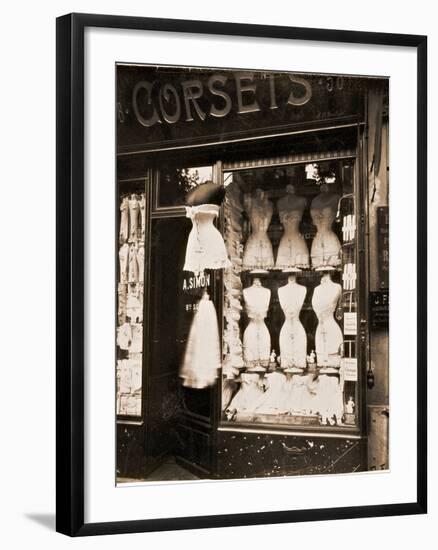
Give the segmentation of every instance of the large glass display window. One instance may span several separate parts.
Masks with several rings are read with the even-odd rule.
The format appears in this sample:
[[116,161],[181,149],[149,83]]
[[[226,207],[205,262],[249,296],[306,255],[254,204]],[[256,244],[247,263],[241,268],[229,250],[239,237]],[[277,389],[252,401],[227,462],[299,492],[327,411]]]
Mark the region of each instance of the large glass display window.
[[359,276],[357,248],[357,221],[354,167],[354,157],[286,165],[243,168],[223,172],[223,180],[226,190],[224,205],[224,238],[232,266],[224,271],[222,402],[222,419],[225,426],[242,423],[336,428],[356,430],[359,425],[360,396],[357,345],[358,321],[357,317]]

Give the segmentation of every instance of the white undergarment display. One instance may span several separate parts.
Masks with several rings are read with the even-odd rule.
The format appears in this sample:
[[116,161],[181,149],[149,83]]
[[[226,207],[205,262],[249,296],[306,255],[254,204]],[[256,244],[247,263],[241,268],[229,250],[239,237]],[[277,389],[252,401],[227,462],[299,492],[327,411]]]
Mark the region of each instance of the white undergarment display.
[[183,361],[180,371],[180,376],[183,381],[183,385],[188,387],[200,389],[213,385],[218,376],[221,364],[219,333],[216,310],[213,303],[205,292],[199,303],[198,308],[194,315],[190,329]]
[[311,397],[308,385],[309,377],[308,375],[302,376],[304,375],[292,374],[290,382],[289,389],[288,410],[293,415],[309,415],[312,407],[310,403]]
[[137,253],[138,273],[138,279],[140,282],[144,282],[144,248],[145,247],[141,246],[138,249]]
[[311,256],[312,266],[315,268],[326,266],[336,267],[341,263],[340,254],[341,244],[338,238],[331,228],[336,216],[339,199],[337,194],[329,191],[327,184],[321,185],[321,193],[314,198],[312,202],[310,211],[313,222],[317,229],[317,232],[312,242],[311,251]]
[[224,286],[224,308],[223,312],[225,323],[223,337],[223,372],[229,379],[238,376],[241,369],[244,365],[243,356],[243,346],[240,331],[240,319],[243,308],[241,304],[242,292],[242,282],[236,274],[240,274],[242,263],[243,245],[241,244],[242,236],[241,218],[243,210],[240,197],[240,189],[233,183],[227,186],[224,200],[225,236],[226,249],[232,265],[225,269],[223,278]]
[[142,363],[140,359],[126,359],[118,361],[119,390],[119,393],[126,394],[132,393],[141,390],[142,379],[141,372]]
[[285,320],[280,332],[279,338],[280,352],[280,362],[283,369],[296,367],[301,368],[305,368],[306,364],[307,342],[307,336],[299,317],[300,312],[304,302],[307,291],[306,287],[297,283],[294,275],[289,277],[288,283],[278,289],[278,293],[279,301],[285,316]]
[[317,394],[318,402],[318,411],[321,416],[321,423],[325,425],[327,422],[332,425],[336,423],[340,425],[343,414],[343,396],[338,375],[333,375],[323,374],[319,376],[319,385]]
[[128,239],[129,233],[129,208],[128,199],[126,196],[122,201],[120,207],[121,216],[120,219],[120,224],[119,235],[120,243],[125,243]]
[[129,220],[130,224],[129,233],[129,242],[133,242],[137,241],[138,237],[139,219],[139,215],[140,205],[136,195],[132,193],[128,201],[129,207]]
[[238,391],[232,400],[228,408],[229,411],[235,411],[240,412],[253,413],[260,399],[264,394],[262,385],[260,380],[260,376],[256,373],[241,373],[241,383]]
[[315,344],[317,359],[317,365],[323,367],[340,367],[340,354],[343,341],[343,337],[341,329],[335,319],[334,315],[341,293],[341,286],[331,280],[330,274],[327,273],[322,276],[321,283],[314,290],[312,301],[312,306],[318,319],[318,324],[315,336]]
[[132,341],[129,350],[132,353],[141,353],[143,348],[143,327],[141,323],[131,325],[132,337]]
[[268,311],[270,301],[271,291],[262,286],[260,279],[255,278],[251,287],[243,289],[243,295],[247,314],[249,319],[249,323],[244,332],[243,339],[243,353],[245,366],[249,369],[265,369],[269,364],[271,349],[271,340],[269,332],[264,321]]
[[251,233],[245,245],[243,257],[243,270],[268,270],[274,268],[274,259],[272,245],[267,233],[273,213],[273,207],[271,202],[264,191],[260,189],[256,189],[255,194],[246,196],[244,205],[250,221],[251,227]]
[[131,288],[128,294],[126,310],[126,316],[130,319],[131,323],[142,322],[143,317],[142,306],[136,289]]
[[280,372],[270,372],[264,378],[264,383],[266,390],[261,396],[258,401],[255,408],[255,413],[266,414],[286,414],[289,410],[290,382],[286,377],[286,375]]
[[302,219],[307,202],[306,198],[295,195],[293,186],[289,185],[287,187],[288,194],[278,201],[277,205],[280,219],[284,229],[284,231],[279,244],[276,261],[275,269],[287,270],[293,268],[308,268],[310,264],[309,259],[309,251],[305,240],[299,229],[299,225]]
[[118,326],[124,323],[126,319],[127,296],[127,284],[119,283],[118,286]]
[[133,243],[129,246],[128,269],[128,283],[134,283],[138,282],[139,278],[139,270],[137,258],[137,246]]
[[221,269],[231,266],[231,262],[228,258],[223,238],[221,234],[214,225],[214,220],[219,214],[220,206],[213,204],[202,204],[204,205],[186,207],[186,216],[192,220],[193,226],[188,238],[185,260],[183,270],[187,271],[191,271],[197,274],[201,273],[206,269]]
[[131,325],[128,323],[123,323],[117,330],[117,345],[123,350],[129,350],[131,346],[133,337],[132,332]]
[[143,243],[145,240],[145,226],[146,228],[145,217],[146,213],[145,208],[146,203],[145,198],[145,194],[141,194],[140,201],[139,199],[140,216],[140,220],[141,224],[140,229],[140,238]]
[[128,283],[128,264],[129,252],[130,248],[129,245],[126,243],[120,247],[119,254],[120,277],[120,283]]

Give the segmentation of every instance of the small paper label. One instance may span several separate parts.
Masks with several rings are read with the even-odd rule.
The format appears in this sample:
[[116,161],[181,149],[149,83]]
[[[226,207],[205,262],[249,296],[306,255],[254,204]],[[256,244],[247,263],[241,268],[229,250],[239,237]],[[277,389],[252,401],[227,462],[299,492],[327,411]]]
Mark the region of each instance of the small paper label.
[[344,358],[342,363],[344,374],[344,380],[347,381],[351,381],[356,382],[357,380],[357,359],[355,358]]
[[357,314],[354,312],[344,312],[344,334],[347,335],[356,335],[357,333]]

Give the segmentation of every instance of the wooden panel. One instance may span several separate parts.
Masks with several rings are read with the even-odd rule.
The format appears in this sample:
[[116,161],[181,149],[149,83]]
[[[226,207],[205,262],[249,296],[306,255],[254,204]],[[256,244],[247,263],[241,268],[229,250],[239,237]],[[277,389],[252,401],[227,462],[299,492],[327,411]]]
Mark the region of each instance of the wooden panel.
[[355,439],[289,436],[277,434],[230,432],[221,431],[218,437],[218,478],[238,478],[269,477],[289,475],[301,475],[356,472],[366,469],[363,457],[364,446],[362,440]]

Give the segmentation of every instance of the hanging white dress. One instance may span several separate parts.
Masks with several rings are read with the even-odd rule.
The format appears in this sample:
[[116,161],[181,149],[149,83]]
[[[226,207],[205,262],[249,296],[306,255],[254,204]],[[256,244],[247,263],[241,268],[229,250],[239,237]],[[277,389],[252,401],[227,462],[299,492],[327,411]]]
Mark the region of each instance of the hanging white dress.
[[193,226],[188,238],[184,267],[183,271],[191,271],[198,275],[206,269],[220,269],[230,267],[231,263],[228,258],[227,253],[222,235],[214,225],[214,220],[219,214],[220,206],[213,204],[202,204],[204,205],[186,207],[186,216],[192,220]]
[[188,338],[184,357],[180,371],[180,376],[183,381],[183,385],[189,387],[199,389],[208,387],[214,384],[221,366],[219,335],[216,311],[213,303],[206,293],[199,303],[198,308],[194,315]]

